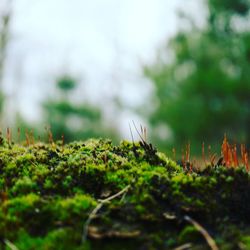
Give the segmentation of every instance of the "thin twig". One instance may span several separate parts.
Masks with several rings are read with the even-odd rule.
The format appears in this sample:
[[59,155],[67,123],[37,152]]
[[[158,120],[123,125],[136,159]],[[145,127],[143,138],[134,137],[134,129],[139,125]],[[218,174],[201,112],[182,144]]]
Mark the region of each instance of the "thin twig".
[[129,127],[132,140],[133,144],[134,144],[134,139],[131,127],[130,123],[129,122]]
[[143,142],[145,143],[145,141],[137,128],[134,121],[132,121],[135,129],[137,133],[142,141]]
[[204,237],[208,244],[212,250],[219,250],[219,249],[215,241],[214,240],[207,231],[206,229],[202,227],[199,223],[190,217],[188,216],[184,216],[184,219],[193,225]]
[[88,229],[90,224],[92,220],[100,209],[102,208],[103,204],[104,203],[99,203],[94,209],[89,216],[87,220],[84,225],[83,229],[82,238],[82,244],[84,244],[86,240],[88,232]]
[[5,245],[11,249],[9,250],[19,250],[13,243],[6,239],[5,238],[4,243],[7,244]]
[[189,249],[193,246],[192,245],[191,243],[187,243],[185,244],[184,244],[173,249],[174,250],[184,250]]
[[146,142],[147,140],[147,130],[145,126],[143,132],[144,130],[144,138]]
[[105,199],[103,199],[99,200],[99,204],[97,204],[97,205],[90,214],[88,218],[83,227],[82,240],[82,244],[84,244],[86,242],[89,226],[93,218],[95,218],[95,217],[98,212],[102,207],[105,203],[107,203],[123,194],[128,191],[129,187],[130,189],[130,184],[123,189],[117,193]]
[[102,203],[106,203],[121,195],[126,192],[127,192],[130,187],[130,185],[127,186],[119,192],[105,199],[100,199],[99,201]]

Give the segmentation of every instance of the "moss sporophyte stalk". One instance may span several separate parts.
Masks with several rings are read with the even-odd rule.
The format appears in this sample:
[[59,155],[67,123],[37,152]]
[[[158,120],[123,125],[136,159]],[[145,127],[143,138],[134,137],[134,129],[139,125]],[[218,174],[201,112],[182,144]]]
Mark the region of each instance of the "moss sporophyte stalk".
[[235,148],[230,146],[224,139],[221,164],[209,164],[204,168],[194,167],[190,169],[185,162],[186,157],[190,160],[189,145],[184,156],[184,164],[179,165],[145,141],[137,142],[122,141],[119,145],[113,145],[110,140],[100,139],[91,139],[84,142],[78,141],[63,145],[61,142],[44,143],[40,142],[12,143],[10,138],[0,138],[0,249],[15,249],[26,250],[39,249],[43,250],[54,249],[127,249],[192,249],[250,249],[250,177],[247,167],[247,149],[241,148],[242,160],[236,159]]

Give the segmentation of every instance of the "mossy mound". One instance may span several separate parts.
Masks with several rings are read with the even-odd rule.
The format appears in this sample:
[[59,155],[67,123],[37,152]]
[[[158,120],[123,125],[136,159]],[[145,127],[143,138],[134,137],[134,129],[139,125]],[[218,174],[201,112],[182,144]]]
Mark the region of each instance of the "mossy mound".
[[215,241],[219,249],[250,249],[250,176],[243,167],[233,168],[226,168],[222,166],[207,168],[201,172],[191,172],[185,170],[174,162],[148,145],[141,143],[134,144],[124,141],[118,146],[113,146],[110,140],[91,140],[84,142],[76,142],[65,145],[38,143],[27,146],[9,144],[1,138],[0,153],[0,229],[1,249],[39,250],[60,249],[110,249],[132,249],[172,249],[181,246],[185,249],[211,249],[200,231],[191,223],[184,219],[188,216],[200,224]]

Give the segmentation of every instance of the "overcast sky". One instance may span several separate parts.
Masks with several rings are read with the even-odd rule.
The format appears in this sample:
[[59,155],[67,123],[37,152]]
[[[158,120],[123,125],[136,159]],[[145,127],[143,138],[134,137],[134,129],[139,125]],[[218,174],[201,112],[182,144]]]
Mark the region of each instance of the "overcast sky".
[[166,40],[176,32],[180,23],[177,18],[176,10],[183,7],[185,1],[185,9],[194,14],[202,10],[198,0],[187,1],[179,0],[67,0],[14,0],[14,6],[11,33],[11,42],[9,47],[5,86],[7,94],[15,97],[15,101],[10,104],[14,108],[18,107],[27,119],[38,119],[38,107],[43,98],[53,92],[53,81],[60,73],[69,72],[76,76],[80,82],[85,82],[82,86],[82,94],[75,97],[81,100],[91,96],[94,101],[106,101],[122,89],[122,99],[130,105],[136,105],[143,101],[151,90],[150,83],[142,77],[141,68],[141,63],[149,62],[153,60],[158,48],[163,45]]

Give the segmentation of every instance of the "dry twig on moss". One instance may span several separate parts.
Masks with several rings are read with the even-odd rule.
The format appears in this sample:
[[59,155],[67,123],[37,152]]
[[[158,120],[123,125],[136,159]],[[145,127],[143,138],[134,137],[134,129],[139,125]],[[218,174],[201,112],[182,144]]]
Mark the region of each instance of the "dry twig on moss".
[[107,203],[116,198],[127,192],[130,187],[130,184],[123,189],[117,193],[105,199],[101,199],[100,198],[99,203],[93,210],[90,214],[88,218],[83,227],[82,239],[82,243],[83,245],[86,241],[87,236],[88,232],[89,226],[93,218],[95,218],[95,217],[98,212],[102,207],[105,203]]
[[184,250],[189,249],[193,246],[192,245],[191,243],[188,243],[184,244],[180,246],[173,249],[174,250]]
[[219,249],[215,241],[214,240],[209,234],[206,229],[202,227],[199,223],[190,217],[189,216],[185,216],[184,219],[193,225],[203,236],[212,250],[219,250]]
[[19,250],[13,243],[6,239],[5,238],[4,242],[9,249],[12,250]]

